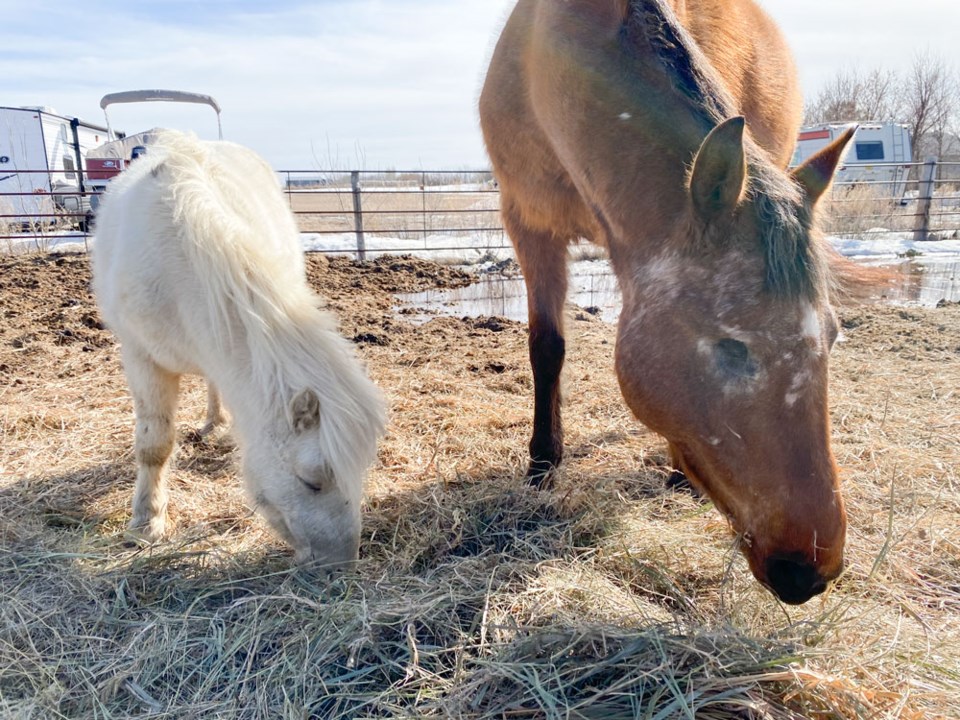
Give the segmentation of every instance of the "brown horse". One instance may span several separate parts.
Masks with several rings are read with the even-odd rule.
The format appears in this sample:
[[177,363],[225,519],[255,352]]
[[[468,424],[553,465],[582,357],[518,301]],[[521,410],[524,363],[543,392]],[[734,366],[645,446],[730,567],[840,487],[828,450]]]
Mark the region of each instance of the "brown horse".
[[530,357],[536,387],[529,477],[539,485],[562,457],[559,378],[566,351],[561,319],[567,288],[567,243],[584,237],[607,248],[623,297],[616,352],[616,371],[625,400],[638,419],[667,438],[674,463],[732,521],[754,576],[787,603],[801,603],[823,590],[842,570],[846,522],[830,440],[826,362],[838,329],[829,301],[829,259],[816,231],[813,208],[828,186],[852,132],[788,175],[785,170],[799,126],[800,100],[792,61],[777,28],[751,0],[519,0],[496,46],[480,100],[481,125],[501,191],[501,212],[525,277],[528,293]]

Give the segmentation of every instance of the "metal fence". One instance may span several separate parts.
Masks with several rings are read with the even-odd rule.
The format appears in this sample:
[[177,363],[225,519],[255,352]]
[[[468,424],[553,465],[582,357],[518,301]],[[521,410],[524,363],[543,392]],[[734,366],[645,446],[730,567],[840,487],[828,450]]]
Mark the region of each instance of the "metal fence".
[[867,240],[873,237],[909,233],[915,242],[958,237],[960,233],[960,162],[930,160],[922,163],[905,165],[879,164],[872,166],[876,175],[887,175],[898,179],[834,182],[830,196],[822,203],[823,227],[828,234],[843,237],[853,237]]
[[362,259],[369,253],[436,253],[468,251],[481,254],[510,246],[499,219],[499,193],[490,171],[393,171],[388,173],[367,171],[325,172],[302,171],[280,171],[288,199],[308,248],[329,252],[343,252],[348,246]]
[[[362,259],[372,254],[409,253],[432,256],[473,254],[478,258],[510,249],[508,240],[500,222],[498,189],[489,170],[463,171],[347,171],[281,170],[277,174],[309,251],[355,254]],[[911,233],[916,241],[960,236],[960,178],[960,163],[930,161],[910,168],[910,179],[835,182],[831,196],[823,202],[825,231],[830,234],[867,240],[892,233]],[[44,174],[48,191],[23,190],[0,192],[0,251],[52,249],[66,242],[87,244],[95,218],[97,194],[59,181],[58,173],[45,171],[17,171],[25,176]],[[81,174],[78,187],[86,187]],[[24,187],[36,186],[35,178]]]

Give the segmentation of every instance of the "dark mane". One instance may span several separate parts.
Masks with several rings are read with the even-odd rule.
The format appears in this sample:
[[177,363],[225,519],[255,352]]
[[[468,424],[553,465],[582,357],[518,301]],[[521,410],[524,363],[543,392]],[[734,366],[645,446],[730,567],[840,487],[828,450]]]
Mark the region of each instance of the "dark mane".
[[725,89],[706,58],[699,50],[694,40],[680,24],[672,9],[660,0],[629,0],[627,14],[621,27],[621,41],[626,52],[635,53],[646,47],[650,47],[677,91],[691,102],[693,108],[713,127],[721,121],[736,114],[736,105]]
[[759,164],[751,162],[748,196],[754,207],[761,246],[765,255],[766,267],[765,283],[768,291],[776,295],[791,297],[802,296],[814,301],[824,296],[829,285],[829,271],[826,255],[812,226],[812,217],[809,207],[804,203],[799,189],[786,174],[782,173],[763,158]]
[[[748,196],[755,210],[760,241],[766,264],[765,286],[773,294],[791,297],[804,296],[814,300],[823,294],[827,285],[827,264],[822,249],[811,235],[811,218],[798,189],[788,177],[772,165],[765,152],[747,136],[745,143],[749,169]],[[737,106],[695,41],[683,27],[670,7],[661,0],[629,0],[620,34],[623,51],[639,57],[645,55],[643,49],[650,48],[675,90],[687,101],[685,105],[704,126],[704,134],[724,120],[738,114]]]

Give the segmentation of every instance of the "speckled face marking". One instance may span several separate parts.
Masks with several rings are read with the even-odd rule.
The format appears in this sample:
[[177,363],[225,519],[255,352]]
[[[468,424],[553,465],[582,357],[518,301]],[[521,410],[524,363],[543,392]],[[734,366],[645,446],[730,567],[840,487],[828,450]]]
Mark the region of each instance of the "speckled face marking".
[[787,407],[793,407],[807,386],[813,380],[813,371],[809,364],[813,356],[818,355],[823,351],[824,342],[821,321],[815,308],[808,302],[803,302],[800,309],[800,330],[798,335],[809,346],[809,353],[801,352],[799,356],[789,352],[783,355],[783,361],[792,362],[796,370],[792,376],[788,390],[784,396],[784,402]]
[[794,374],[788,391],[785,395],[784,400],[787,407],[791,407],[795,404],[806,385],[812,378],[812,372],[808,369],[804,369]]
[[643,265],[636,277],[636,284],[642,293],[645,302],[654,301],[658,298],[662,300],[673,300],[682,288],[683,273],[684,267],[683,259],[675,252],[666,251],[662,253]]

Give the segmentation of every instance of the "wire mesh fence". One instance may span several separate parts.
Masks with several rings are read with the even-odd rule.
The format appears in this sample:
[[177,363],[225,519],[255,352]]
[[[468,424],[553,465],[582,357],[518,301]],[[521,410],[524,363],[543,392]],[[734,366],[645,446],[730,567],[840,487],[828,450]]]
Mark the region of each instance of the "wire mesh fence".
[[[478,257],[508,253],[510,244],[500,221],[498,186],[489,170],[343,171],[305,170],[279,170],[277,175],[309,250],[332,253],[354,253],[363,258],[376,253],[412,253],[424,256],[466,253]],[[960,237],[960,162],[930,162],[914,166],[894,165],[884,179],[835,183],[831,194],[821,205],[827,234],[864,240],[900,233],[912,233],[915,241]],[[44,250],[70,243],[86,246],[92,232],[99,193],[83,183],[82,173],[67,178],[68,171],[17,171],[25,180],[17,184],[7,177],[0,193],[0,250]],[[878,164],[874,177],[884,177],[884,164]]]

